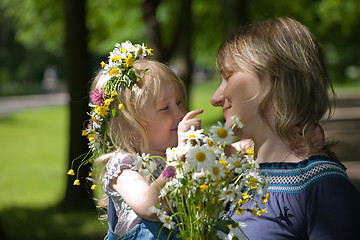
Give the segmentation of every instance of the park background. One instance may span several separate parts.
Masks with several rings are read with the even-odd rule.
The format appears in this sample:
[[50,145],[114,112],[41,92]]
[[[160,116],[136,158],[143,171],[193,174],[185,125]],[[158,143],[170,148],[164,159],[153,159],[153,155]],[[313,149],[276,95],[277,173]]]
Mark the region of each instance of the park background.
[[[339,141],[335,150],[348,169],[350,179],[360,188],[359,146],[360,112],[360,22],[358,18],[360,11],[360,2],[356,0],[294,0],[290,1],[250,0],[122,0],[115,1],[104,0],[0,0],[0,134],[1,156],[0,181],[4,190],[0,196],[0,239],[103,239],[108,226],[97,219],[100,213],[95,210],[91,189],[85,184],[75,188],[72,184],[74,179],[66,175],[71,160],[87,151],[86,138],[81,137],[82,124],[86,118],[89,82],[99,68],[99,62],[105,60],[116,42],[130,40],[134,43],[145,43],[154,50],[154,58],[170,65],[185,82],[189,97],[189,109],[204,108],[203,121],[205,130],[222,118],[221,109],[215,109],[210,104],[210,98],[221,80],[215,69],[215,60],[217,49],[225,37],[242,25],[276,16],[290,16],[308,26],[322,44],[330,75],[335,85],[338,98],[336,111],[332,119],[324,127],[328,136]],[[87,167],[82,169],[81,176],[86,176]]]

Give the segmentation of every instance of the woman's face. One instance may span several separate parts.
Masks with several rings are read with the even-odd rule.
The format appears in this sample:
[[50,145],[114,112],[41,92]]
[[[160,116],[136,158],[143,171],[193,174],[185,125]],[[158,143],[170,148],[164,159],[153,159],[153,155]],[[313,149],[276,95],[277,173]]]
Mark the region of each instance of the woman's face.
[[267,125],[263,121],[258,112],[258,105],[263,93],[260,80],[257,74],[248,69],[233,71],[226,71],[226,64],[224,70],[222,73],[222,82],[215,92],[211,100],[212,105],[218,107],[222,107],[225,120],[229,127],[232,123],[231,117],[236,116],[243,120],[244,126],[242,129],[236,129],[235,132],[236,136],[243,138],[249,138],[254,140],[260,137],[265,133],[264,130],[267,129]]

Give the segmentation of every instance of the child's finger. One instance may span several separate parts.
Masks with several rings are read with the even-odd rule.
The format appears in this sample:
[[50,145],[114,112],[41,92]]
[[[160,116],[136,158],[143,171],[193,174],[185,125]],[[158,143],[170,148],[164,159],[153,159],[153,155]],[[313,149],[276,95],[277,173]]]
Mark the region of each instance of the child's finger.
[[203,113],[203,109],[196,109],[198,110],[194,110],[189,112],[184,116],[183,120],[187,120],[191,119],[200,114]]

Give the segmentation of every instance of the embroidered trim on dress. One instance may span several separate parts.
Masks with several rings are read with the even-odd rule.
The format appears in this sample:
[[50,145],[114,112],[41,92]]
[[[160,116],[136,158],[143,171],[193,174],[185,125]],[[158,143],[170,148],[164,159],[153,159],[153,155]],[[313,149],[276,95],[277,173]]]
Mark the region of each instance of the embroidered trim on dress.
[[321,160],[310,161],[306,164],[295,168],[274,168],[266,167],[260,169],[260,172],[265,175],[268,182],[268,192],[280,192],[299,193],[304,191],[314,183],[317,181],[327,178],[341,178],[348,179],[346,172],[342,165],[334,161],[319,159]]

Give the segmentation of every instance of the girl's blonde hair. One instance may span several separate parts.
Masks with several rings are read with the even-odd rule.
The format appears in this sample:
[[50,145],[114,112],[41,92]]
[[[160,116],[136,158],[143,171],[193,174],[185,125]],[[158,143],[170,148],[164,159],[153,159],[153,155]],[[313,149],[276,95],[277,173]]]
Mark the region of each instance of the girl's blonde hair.
[[[156,101],[162,97],[165,92],[170,91],[177,95],[183,107],[186,108],[186,94],[184,84],[171,69],[165,65],[159,62],[151,60],[138,60],[134,62],[133,67],[140,78],[136,84],[129,88],[125,84],[121,84],[117,91],[117,95],[125,108],[117,111],[117,117],[111,116],[108,123],[107,130],[109,136],[114,147],[114,151],[103,155],[96,159],[95,163],[102,166],[100,177],[101,184],[106,171],[106,165],[110,158],[117,152],[124,152],[133,154],[137,154],[147,153],[149,146],[149,141],[148,130],[142,114],[150,99],[153,99],[152,104],[156,105]],[[104,88],[107,80],[103,76],[102,72],[99,72],[92,83],[91,90]],[[98,207],[106,207],[108,198],[105,194],[98,202]],[[120,102],[115,102],[116,107]]]
[[[259,105],[258,111],[264,122],[268,123],[266,116],[268,106],[273,106],[275,119],[275,132],[288,144],[294,147],[295,139],[305,142],[309,152],[311,145],[310,140],[304,138],[306,129],[318,125],[320,120],[331,116],[331,106],[335,96],[333,87],[328,75],[321,49],[318,43],[307,27],[290,18],[284,17],[274,19],[245,27],[225,41],[219,48],[217,58],[217,67],[219,71],[236,71],[250,68],[261,78],[265,76],[270,77],[270,87],[265,89]],[[297,134],[295,127],[300,127],[302,135]]]

